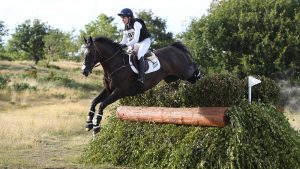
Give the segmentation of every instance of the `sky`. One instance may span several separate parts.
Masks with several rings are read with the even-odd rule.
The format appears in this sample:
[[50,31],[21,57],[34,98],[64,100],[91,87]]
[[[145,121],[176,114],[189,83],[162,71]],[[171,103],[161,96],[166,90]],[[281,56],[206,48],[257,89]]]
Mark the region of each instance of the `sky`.
[[46,23],[52,27],[68,32],[74,29],[78,32],[80,29],[84,29],[84,26],[92,21],[96,20],[100,14],[105,14],[108,16],[113,16],[119,29],[123,27],[121,20],[117,15],[123,8],[128,8],[132,9],[134,13],[143,10],[152,10],[154,15],[166,20],[167,27],[167,31],[176,34],[185,31],[192,18],[199,18],[204,15],[206,15],[212,1],[212,0],[155,0],[80,0],[0,0],[0,21],[3,21],[10,34],[14,32],[16,26],[23,23],[28,19],[33,20],[38,19]]

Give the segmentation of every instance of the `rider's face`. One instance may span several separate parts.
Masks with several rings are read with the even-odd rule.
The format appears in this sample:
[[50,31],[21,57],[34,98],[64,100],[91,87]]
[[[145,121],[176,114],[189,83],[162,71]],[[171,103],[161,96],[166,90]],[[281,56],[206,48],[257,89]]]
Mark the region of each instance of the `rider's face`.
[[122,19],[122,21],[125,25],[129,23],[129,18],[127,17],[121,17]]

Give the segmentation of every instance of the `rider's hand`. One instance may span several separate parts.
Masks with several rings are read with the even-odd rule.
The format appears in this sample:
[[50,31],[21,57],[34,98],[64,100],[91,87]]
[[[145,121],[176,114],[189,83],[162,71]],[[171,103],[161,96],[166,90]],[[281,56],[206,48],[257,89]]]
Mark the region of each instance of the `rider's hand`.
[[126,48],[128,46],[125,44],[123,44],[119,47],[122,49]]

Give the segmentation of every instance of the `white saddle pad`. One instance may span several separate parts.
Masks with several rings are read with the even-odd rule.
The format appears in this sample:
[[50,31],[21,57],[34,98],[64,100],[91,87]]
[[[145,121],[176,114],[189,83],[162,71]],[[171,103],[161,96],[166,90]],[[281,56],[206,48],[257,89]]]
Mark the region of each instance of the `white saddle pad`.
[[[160,69],[161,65],[160,67],[160,63],[156,55],[152,52],[151,53],[152,55],[151,56],[146,58],[145,61],[147,61],[149,65],[149,69],[144,73],[146,74],[154,72]],[[138,71],[134,66],[130,59],[130,55],[129,58],[129,62],[130,66],[133,71],[133,72],[137,74],[138,72]]]

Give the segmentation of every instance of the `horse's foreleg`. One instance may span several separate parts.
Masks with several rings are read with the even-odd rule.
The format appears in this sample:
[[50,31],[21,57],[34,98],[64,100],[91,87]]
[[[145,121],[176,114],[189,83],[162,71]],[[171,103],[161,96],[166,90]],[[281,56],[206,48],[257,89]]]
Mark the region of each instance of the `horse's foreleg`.
[[109,96],[108,94],[108,97],[103,100],[105,101],[102,101],[99,107],[99,111],[97,115],[95,122],[94,120],[93,133],[94,135],[98,133],[99,131],[100,133],[100,125],[99,125],[102,119],[103,115],[103,110],[110,104],[121,98],[121,96],[119,90],[115,89]]
[[101,102],[109,93],[105,88],[99,93],[99,95],[94,98],[91,105],[90,110],[88,113],[86,124],[86,130],[89,131],[93,128],[93,123],[92,121],[94,117],[95,112],[95,108],[97,104]]

